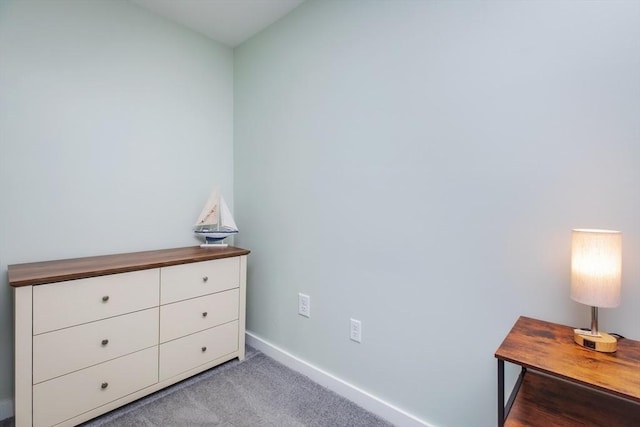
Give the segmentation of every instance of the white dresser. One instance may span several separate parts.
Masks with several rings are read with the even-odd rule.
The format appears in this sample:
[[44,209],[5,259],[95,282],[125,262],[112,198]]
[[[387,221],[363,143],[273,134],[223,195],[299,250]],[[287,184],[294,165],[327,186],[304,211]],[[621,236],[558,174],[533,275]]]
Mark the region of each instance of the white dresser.
[[111,410],[233,358],[244,359],[246,260],[249,251],[238,248],[208,248],[191,247],[174,249],[15,265],[8,266],[9,282],[14,289],[15,351],[15,427],[30,426],[75,425]]

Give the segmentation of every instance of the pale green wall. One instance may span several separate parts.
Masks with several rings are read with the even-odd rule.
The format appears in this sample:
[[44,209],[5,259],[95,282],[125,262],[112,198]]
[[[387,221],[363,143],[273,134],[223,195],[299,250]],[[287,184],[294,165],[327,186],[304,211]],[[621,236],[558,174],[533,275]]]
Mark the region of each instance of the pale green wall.
[[[640,2],[546,1],[307,1],[284,19],[235,50],[235,178],[236,218],[243,226],[238,243],[251,249],[248,281],[248,328],[259,336],[313,364],[437,426],[479,427],[496,425],[496,368],[493,353],[519,314],[579,325],[588,324],[589,309],[568,299],[570,228],[597,227],[620,229],[624,234],[624,286],[622,307],[601,311],[601,326],[640,340],[640,77]],[[350,316],[363,320],[363,344],[348,341]],[[297,316],[297,292],[311,295],[311,319]]]
[[12,391],[12,295],[6,281],[6,266],[15,263],[192,245],[197,243],[190,230],[215,183],[220,183],[232,203],[233,175],[233,51],[124,1],[1,1],[0,8],[0,420],[9,414]]
[[[567,290],[569,231],[572,227],[612,227],[624,231],[624,286],[622,307],[600,312],[603,326],[640,340],[640,223],[640,167],[640,5],[636,2],[561,2],[309,1],[277,24],[235,51],[235,218],[241,228],[238,244],[250,248],[248,322],[250,330],[316,365],[438,426],[495,425],[495,347],[520,313],[561,322],[587,323],[588,309],[570,301]],[[6,266],[13,263],[194,244],[189,228],[214,182],[221,182],[228,193],[233,186],[233,52],[125,2],[5,1],[0,2],[0,418],[12,392],[11,295],[6,283]],[[312,318],[304,319],[295,314],[299,290],[312,296]],[[348,317],[363,320],[363,344],[348,342]]]

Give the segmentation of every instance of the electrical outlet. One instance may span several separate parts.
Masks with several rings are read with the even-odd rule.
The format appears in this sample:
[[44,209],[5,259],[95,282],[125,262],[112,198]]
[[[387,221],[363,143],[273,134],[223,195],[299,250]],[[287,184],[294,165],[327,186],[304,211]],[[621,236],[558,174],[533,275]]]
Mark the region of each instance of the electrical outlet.
[[362,324],[360,320],[358,320],[351,318],[350,321],[350,338],[351,340],[356,342],[361,343],[362,337]]
[[307,295],[300,293],[299,292],[298,299],[298,311],[299,315],[307,317],[310,317],[310,297]]

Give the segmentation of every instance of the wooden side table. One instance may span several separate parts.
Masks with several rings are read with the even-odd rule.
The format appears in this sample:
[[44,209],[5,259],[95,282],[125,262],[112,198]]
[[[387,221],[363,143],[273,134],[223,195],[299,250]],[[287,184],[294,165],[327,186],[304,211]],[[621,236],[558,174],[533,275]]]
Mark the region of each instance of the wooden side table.
[[[573,327],[566,326],[525,317],[520,317],[495,353],[498,365],[498,426],[563,426],[640,427],[640,342],[628,339],[620,339],[616,353],[599,353],[576,345],[573,340]],[[505,406],[504,367],[505,361],[521,366],[521,372]]]

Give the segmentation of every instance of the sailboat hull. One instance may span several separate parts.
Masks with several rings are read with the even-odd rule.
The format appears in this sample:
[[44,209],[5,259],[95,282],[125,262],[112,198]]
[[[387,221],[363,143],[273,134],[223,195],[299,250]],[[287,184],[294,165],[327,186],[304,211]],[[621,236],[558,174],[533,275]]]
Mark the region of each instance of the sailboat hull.
[[221,242],[226,238],[233,235],[239,232],[235,230],[233,231],[210,231],[206,232],[200,231],[196,231],[194,232],[196,235],[204,237],[205,243],[200,247],[223,247],[228,245]]

